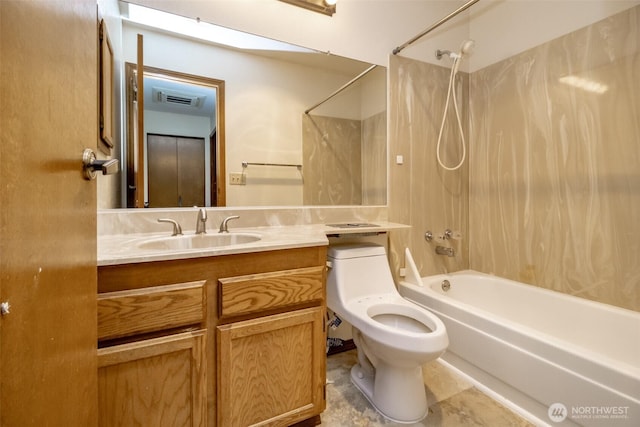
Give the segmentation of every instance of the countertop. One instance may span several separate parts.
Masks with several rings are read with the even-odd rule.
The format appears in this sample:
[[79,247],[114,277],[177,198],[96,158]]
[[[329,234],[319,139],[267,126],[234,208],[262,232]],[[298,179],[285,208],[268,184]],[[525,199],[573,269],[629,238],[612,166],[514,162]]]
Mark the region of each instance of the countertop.
[[[366,223],[356,222],[352,223],[346,222],[335,224],[322,224],[236,228],[229,229],[231,233],[247,233],[260,235],[260,240],[254,242],[214,247],[202,249],[183,249],[177,250],[155,249],[143,249],[139,245],[154,239],[171,238],[170,233],[165,232],[118,234],[98,236],[98,245],[97,256],[98,266],[102,266],[135,263],[203,257],[248,253],[285,249],[329,245],[328,236],[340,235],[382,233],[393,230],[410,228],[403,224],[376,221]],[[185,230],[184,235],[194,234],[194,230]],[[217,233],[214,229],[208,233]]]

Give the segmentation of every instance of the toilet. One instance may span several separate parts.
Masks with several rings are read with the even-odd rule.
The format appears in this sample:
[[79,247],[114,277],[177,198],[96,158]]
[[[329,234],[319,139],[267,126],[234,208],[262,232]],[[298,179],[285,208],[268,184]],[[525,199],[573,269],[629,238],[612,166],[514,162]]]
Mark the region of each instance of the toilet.
[[381,415],[396,423],[415,423],[426,417],[428,408],[421,365],[440,356],[448,346],[448,336],[444,325],[440,319],[431,312],[404,299],[397,291],[392,277],[384,246],[363,243],[356,244],[330,246],[328,252],[327,305],[338,316],[353,326],[353,339],[357,348],[358,362],[351,370],[351,380]]

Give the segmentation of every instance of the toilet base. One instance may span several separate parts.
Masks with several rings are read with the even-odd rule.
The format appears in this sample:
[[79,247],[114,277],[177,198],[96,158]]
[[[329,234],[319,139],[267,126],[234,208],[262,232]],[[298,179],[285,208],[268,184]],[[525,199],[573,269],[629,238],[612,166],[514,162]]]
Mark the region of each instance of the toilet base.
[[428,415],[428,406],[422,378],[421,366],[414,369],[400,369],[387,366],[381,369],[379,367],[374,375],[369,374],[357,363],[351,370],[351,381],[367,399],[378,413],[393,422],[404,424],[413,424],[422,420]]

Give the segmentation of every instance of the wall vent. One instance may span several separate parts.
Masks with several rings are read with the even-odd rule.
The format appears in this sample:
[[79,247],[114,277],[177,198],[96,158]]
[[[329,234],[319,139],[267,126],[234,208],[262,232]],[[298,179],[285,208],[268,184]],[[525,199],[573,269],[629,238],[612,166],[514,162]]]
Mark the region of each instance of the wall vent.
[[201,95],[190,93],[186,93],[164,88],[154,87],[152,89],[152,98],[154,102],[165,104],[195,108],[200,108],[204,103],[205,95]]

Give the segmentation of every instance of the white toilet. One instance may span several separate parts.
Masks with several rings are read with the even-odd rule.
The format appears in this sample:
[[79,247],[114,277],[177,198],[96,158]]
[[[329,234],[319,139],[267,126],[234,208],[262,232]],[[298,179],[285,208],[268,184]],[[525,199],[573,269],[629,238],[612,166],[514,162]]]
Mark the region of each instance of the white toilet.
[[367,398],[379,413],[397,423],[414,423],[423,419],[428,413],[428,408],[421,365],[442,355],[449,344],[445,327],[441,320],[430,312],[404,299],[397,291],[390,270],[384,246],[363,243],[329,247],[328,254],[327,304],[339,317],[352,325],[354,342],[358,350],[358,363],[351,370],[352,381]]

